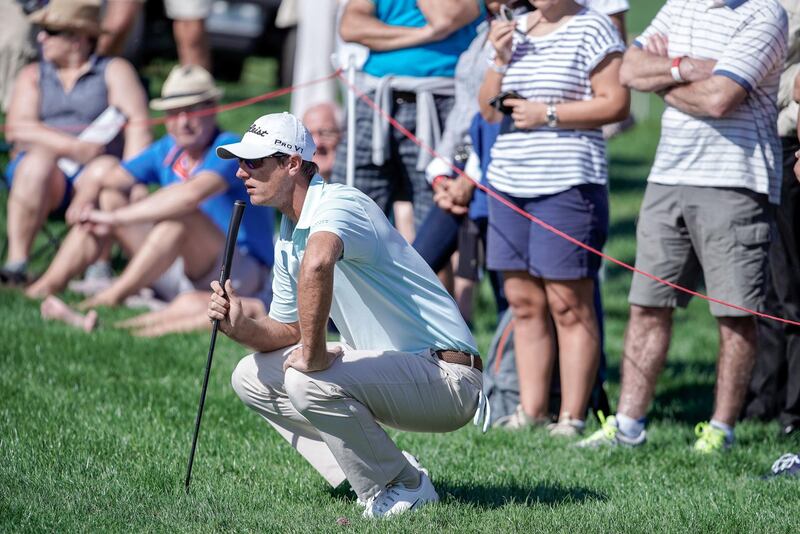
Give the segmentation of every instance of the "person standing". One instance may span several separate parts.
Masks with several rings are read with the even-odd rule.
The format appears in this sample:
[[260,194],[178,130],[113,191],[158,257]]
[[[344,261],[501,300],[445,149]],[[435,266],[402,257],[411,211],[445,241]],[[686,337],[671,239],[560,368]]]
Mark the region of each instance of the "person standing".
[[[800,0],[780,0],[789,17],[789,37],[788,52],[778,96],[778,130],[781,138],[783,173],[780,202],[776,210],[776,234],[770,245],[769,260],[770,266],[765,305],[767,313],[800,322],[800,211],[800,186],[793,170],[797,160],[796,154],[799,149],[797,125],[800,95]],[[743,413],[743,417],[770,420],[777,416],[781,435],[788,436],[800,432],[800,328],[771,320],[758,318],[759,348],[748,394],[749,399]]]
[[[626,54],[620,75],[623,83],[634,89],[662,94],[666,103],[658,152],[649,176],[637,226],[636,269],[692,289],[702,274],[710,296],[746,309],[759,310],[763,304],[767,254],[770,230],[770,204],[777,204],[780,198],[781,152],[777,129],[777,93],[786,52],[787,17],[777,0],[716,0],[709,4],[688,0],[669,0]],[[646,441],[645,417],[668,352],[674,307],[687,305],[690,296],[636,272],[629,295],[631,310],[624,343],[621,392],[616,416],[603,420],[603,428],[582,442],[580,446],[639,445]],[[733,427],[742,407],[756,354],[756,320],[748,312],[711,301],[710,310],[718,322],[720,340],[714,408],[711,421],[697,424],[694,451],[711,454],[728,448],[734,443]]]
[[[280,236],[276,244],[272,304],[268,316],[255,320],[246,318],[233,285],[214,282],[208,314],[230,338],[257,351],[241,360],[232,375],[232,386],[243,402],[267,420],[333,487],[347,479],[365,508],[364,517],[379,518],[414,510],[439,499],[428,475],[411,455],[400,450],[380,425],[409,431],[446,432],[458,429],[470,420],[478,407],[482,384],[481,363],[474,341],[455,304],[426,263],[391,225],[379,207],[360,190],[340,184],[325,183],[312,160],[316,148],[308,131],[298,119],[288,113],[260,116],[239,142],[217,148],[220,158],[239,159],[238,177],[244,182],[253,204],[274,207],[282,213]],[[325,343],[329,315],[342,337],[342,343]]]

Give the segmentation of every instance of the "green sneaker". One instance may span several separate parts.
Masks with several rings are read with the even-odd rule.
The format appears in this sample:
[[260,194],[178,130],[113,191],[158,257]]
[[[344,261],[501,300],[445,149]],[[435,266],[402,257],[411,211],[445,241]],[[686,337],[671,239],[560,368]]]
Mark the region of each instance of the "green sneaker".
[[632,438],[625,435],[619,429],[615,416],[611,416],[606,419],[601,411],[598,411],[598,417],[601,424],[601,428],[588,437],[575,444],[580,448],[597,448],[620,445],[624,446],[633,447],[644,444],[646,440],[646,431],[644,430],[637,436]]
[[694,451],[699,453],[710,454],[727,450],[733,445],[733,437],[727,435],[725,431],[717,428],[706,422],[701,422],[696,425],[695,429],[695,433],[698,438],[693,447]]

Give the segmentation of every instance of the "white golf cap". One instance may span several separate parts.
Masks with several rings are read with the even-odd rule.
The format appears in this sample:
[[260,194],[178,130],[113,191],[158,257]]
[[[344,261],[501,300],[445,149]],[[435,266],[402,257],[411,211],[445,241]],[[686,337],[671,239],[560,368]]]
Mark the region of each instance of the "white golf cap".
[[311,135],[299,119],[290,113],[285,112],[265,115],[257,119],[243,136],[240,142],[217,147],[217,155],[223,159],[257,159],[273,155],[277,153],[300,155],[304,161],[312,161],[316,147]]

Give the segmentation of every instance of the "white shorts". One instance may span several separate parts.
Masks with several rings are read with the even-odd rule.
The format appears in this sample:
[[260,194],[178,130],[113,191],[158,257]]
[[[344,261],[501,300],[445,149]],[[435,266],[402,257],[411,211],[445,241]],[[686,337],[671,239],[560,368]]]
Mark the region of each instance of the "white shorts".
[[168,18],[174,20],[191,20],[206,19],[210,13],[212,4],[212,0],[164,0],[165,11]]
[[[235,248],[230,276],[234,289],[239,296],[257,298],[261,300],[268,306],[271,300],[271,270],[251,256]],[[210,285],[212,281],[219,279],[224,252],[222,251],[218,260],[210,271],[196,280],[192,280],[185,274],[183,259],[179,257],[164,274],[151,285],[153,289],[159,299],[169,302],[179,295],[190,291],[205,291],[210,293]]]

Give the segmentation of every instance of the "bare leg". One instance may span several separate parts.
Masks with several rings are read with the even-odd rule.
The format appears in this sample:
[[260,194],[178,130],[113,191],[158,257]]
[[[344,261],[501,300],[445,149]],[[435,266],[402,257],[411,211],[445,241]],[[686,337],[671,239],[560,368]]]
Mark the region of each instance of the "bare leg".
[[599,332],[593,304],[594,282],[590,279],[566,281],[545,281],[548,304],[555,324],[558,340],[562,396],[560,416],[584,419],[592,389],[596,380],[597,370],[599,363]]
[[520,387],[520,403],[526,415],[532,418],[544,418],[548,416],[549,391],[555,355],[546,295],[542,280],[531,276],[526,272],[504,272],[506,295],[514,317],[514,338]]
[[198,211],[179,219],[163,221],[157,224],[147,236],[146,240],[134,256],[118,279],[107,289],[80,304],[80,308],[89,308],[101,305],[117,305],[127,297],[156,280],[179,256],[183,257],[187,276],[191,279],[197,279],[209,272],[214,266],[224,245],[224,236],[211,220]]
[[106,5],[102,26],[105,33],[101,34],[98,40],[97,51],[99,55],[110,56],[117,56],[122,54],[129,33],[144,3],[136,0],[109,0]]
[[88,333],[92,331],[96,327],[97,321],[97,312],[91,309],[85,316],[73,310],[57,297],[50,295],[42,303],[40,307],[40,312],[43,318],[51,320],[55,320],[63,322],[69,325],[83,330]]
[[[145,337],[153,337],[178,332],[206,329],[210,328],[210,322],[207,316],[207,308],[210,297],[210,292],[197,291],[183,294],[179,296],[163,310],[144,314],[115,325],[135,329],[134,335]],[[252,298],[246,298],[242,300],[244,314],[251,318],[263,318],[267,312],[265,306],[260,300]]]
[[656,382],[666,360],[671,336],[673,308],[648,308],[635,305],[631,305],[630,317],[626,332],[622,365],[622,379],[620,399],[617,412],[635,419],[644,417],[653,398]]
[[734,426],[743,405],[755,360],[757,346],[756,327],[756,320],[752,317],[718,317],[720,336],[720,341],[715,398],[715,408],[713,418],[730,426]]
[[48,214],[59,206],[66,190],[66,179],[56,166],[56,158],[54,154],[46,150],[34,148],[23,157],[16,170],[8,202],[7,211],[8,253],[7,262],[26,261],[35,236],[43,224]]
[[413,204],[409,201],[395,201],[393,204],[393,210],[395,221],[395,226],[400,234],[405,238],[408,243],[413,243],[416,234],[414,222],[414,217]]
[[[26,295],[31,298],[39,298],[62,291],[71,279],[83,273],[87,266],[96,261],[107,248],[112,240],[111,236],[98,236],[77,224],[71,229],[51,264],[41,278],[27,289]],[[100,208],[107,210],[114,209],[127,203],[127,199],[121,192],[106,190],[100,194]],[[120,230],[114,237],[126,237],[127,249],[136,248],[137,239],[133,237],[137,234],[139,243],[145,239],[146,227],[135,227]]]
[[173,20],[173,31],[177,47],[179,61],[181,65],[198,65],[210,71],[211,67],[211,59],[209,46],[205,26],[205,21],[202,19],[194,20]]

